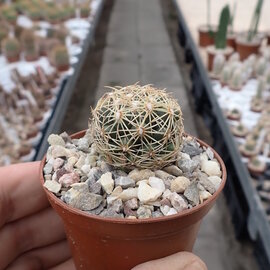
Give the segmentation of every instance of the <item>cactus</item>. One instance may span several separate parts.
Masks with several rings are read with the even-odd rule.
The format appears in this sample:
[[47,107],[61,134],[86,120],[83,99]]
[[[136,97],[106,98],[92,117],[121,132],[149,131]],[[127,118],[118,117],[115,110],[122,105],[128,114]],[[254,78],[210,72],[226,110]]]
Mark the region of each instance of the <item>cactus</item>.
[[17,13],[16,13],[15,9],[12,9],[14,8],[7,6],[9,7],[3,7],[1,10],[1,14],[4,19],[5,20],[9,23],[14,25],[15,24],[16,24],[17,17]]
[[32,7],[28,9],[27,14],[31,20],[35,21],[43,19],[42,18],[42,14],[43,16],[41,9],[36,7]]
[[89,17],[90,11],[91,10],[90,7],[89,3],[85,4],[84,4],[80,6],[80,15],[82,18],[86,18]]
[[233,73],[232,72],[232,76],[230,82],[230,88],[234,90],[240,90],[242,88],[243,82],[242,69],[235,69]]
[[265,71],[264,75],[265,81],[268,86],[270,85],[270,68],[268,67]]
[[2,41],[2,50],[5,55],[7,58],[9,62],[11,62],[18,61],[19,59],[20,49],[20,45],[16,38],[7,38]]
[[263,0],[258,0],[257,4],[255,8],[254,12],[250,26],[247,37],[247,41],[250,42],[253,40],[257,33],[258,26],[261,14],[262,7],[263,3]]
[[262,76],[265,72],[267,65],[267,63],[265,59],[263,58],[265,57],[261,57],[256,61],[255,65],[254,70],[256,76]]
[[223,68],[225,63],[225,58],[223,54],[219,54],[215,55],[213,62],[213,68],[212,72],[214,76],[218,77],[222,71]]
[[151,169],[163,167],[175,161],[181,145],[183,132],[182,113],[177,101],[172,98],[163,90],[156,89],[150,85],[141,86],[137,84],[124,87],[120,87],[112,88],[113,91],[104,95],[98,102],[96,107],[92,112],[93,117],[90,121],[90,126],[95,145],[99,153],[104,156],[108,163],[118,167],[130,168],[134,166],[141,168],[151,168]]
[[216,35],[215,36],[215,45],[216,49],[225,49],[226,45],[227,32],[230,16],[229,6],[227,4],[222,10],[220,16],[218,30]]
[[53,24],[59,23],[61,20],[61,14],[58,9],[59,8],[47,7],[45,11],[45,17],[47,17],[48,21]]
[[232,63],[235,62],[239,62],[240,61],[240,57],[239,53],[235,52],[232,54],[231,55],[228,59],[228,62]]
[[[4,25],[2,24],[0,24],[0,45],[2,41],[7,37],[8,33],[8,32]],[[1,47],[0,49],[0,54],[1,52]]]
[[55,47],[52,53],[52,61],[53,63],[59,71],[64,71],[69,69],[69,55],[66,47],[62,45],[58,45],[60,46]]
[[220,75],[220,79],[223,85],[224,84],[228,84],[231,78],[231,70],[230,66],[226,65],[225,65]]
[[21,40],[25,55],[25,59],[28,61],[32,61],[36,60],[39,56],[39,50],[37,42],[35,38],[34,32],[31,30],[27,29],[23,31],[21,35]]
[[265,88],[265,80],[264,78],[260,78],[258,81],[257,87],[256,96],[257,99],[261,99],[262,98],[262,94]]

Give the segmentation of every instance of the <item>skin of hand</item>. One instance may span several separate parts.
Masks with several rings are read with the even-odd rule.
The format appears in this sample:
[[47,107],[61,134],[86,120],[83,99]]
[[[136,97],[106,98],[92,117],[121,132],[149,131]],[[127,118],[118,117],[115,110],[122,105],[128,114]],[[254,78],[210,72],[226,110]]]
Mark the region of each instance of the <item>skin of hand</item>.
[[[62,221],[50,206],[39,180],[39,172],[40,162],[33,162],[29,163],[18,164],[0,168],[0,266],[0,270],[37,270],[41,269],[62,270],[75,270],[75,268],[67,242]],[[188,252],[180,252],[170,256],[141,264],[131,270],[207,270],[205,264],[196,256]]]

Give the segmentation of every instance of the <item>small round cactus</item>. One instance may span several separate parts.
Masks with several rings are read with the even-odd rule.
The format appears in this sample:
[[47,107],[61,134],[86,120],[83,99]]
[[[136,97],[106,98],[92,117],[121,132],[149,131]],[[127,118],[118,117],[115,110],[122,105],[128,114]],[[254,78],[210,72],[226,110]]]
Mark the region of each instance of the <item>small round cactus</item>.
[[142,86],[137,84],[124,87],[112,88],[113,91],[104,95],[98,102],[96,107],[92,112],[93,117],[90,121],[90,126],[97,151],[104,157],[109,164],[119,167],[131,168],[135,166],[139,168],[161,168],[171,163],[177,159],[177,155],[182,142],[182,137],[184,129],[182,119],[182,114],[181,109],[176,100],[172,98],[163,90],[156,89],[150,85]]
[[19,60],[20,50],[20,45],[16,38],[7,38],[3,40],[2,45],[2,50],[9,62],[15,62]]
[[36,21],[41,20],[42,18],[42,10],[40,8],[36,7],[32,6],[34,7],[29,8],[27,12],[27,14],[30,18],[31,20]]
[[[7,37],[8,33],[7,29],[5,28],[4,24],[0,24],[0,43]],[[0,54],[1,52],[1,47],[0,49]]]
[[62,45],[58,45],[60,46],[55,47],[52,53],[52,59],[51,59],[53,64],[58,70],[59,71],[65,71],[69,69],[69,64],[70,66],[69,59],[69,55],[66,47]]
[[212,73],[214,77],[219,77],[220,73],[221,73],[225,63],[225,58],[223,54],[217,54],[214,58],[213,62],[213,66]]

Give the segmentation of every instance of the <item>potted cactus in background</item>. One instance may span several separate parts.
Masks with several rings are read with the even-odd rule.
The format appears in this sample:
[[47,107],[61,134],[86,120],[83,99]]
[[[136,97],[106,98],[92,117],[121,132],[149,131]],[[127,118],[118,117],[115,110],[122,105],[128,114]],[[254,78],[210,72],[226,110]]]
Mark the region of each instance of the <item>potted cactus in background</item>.
[[42,11],[40,7],[32,6],[34,7],[29,7],[28,11],[27,9],[27,14],[31,20],[36,21],[37,21],[41,20],[43,16]]
[[67,49],[64,45],[60,45],[54,48],[51,56],[51,60],[52,64],[56,67],[58,71],[64,71],[68,70],[70,66],[68,50]]
[[6,58],[7,58],[8,62],[14,62],[19,61],[20,55],[20,45],[16,38],[7,38],[3,40],[1,46],[2,44],[2,51]]
[[76,267],[82,269],[113,269],[124,270],[129,269],[143,262],[163,257],[181,251],[191,251],[203,216],[208,212],[225,184],[226,174],[224,164],[215,151],[202,142],[184,133],[181,109],[177,102],[163,90],[156,89],[150,85],[143,86],[135,85],[113,88],[112,92],[106,93],[98,102],[96,108],[92,110],[92,117],[89,121],[89,129],[69,137],[65,132],[60,135],[52,134],[48,139],[50,146],[41,164],[41,181],[51,204],[63,220]]
[[229,6],[227,4],[222,10],[220,15],[219,24],[217,32],[215,36],[215,45],[211,45],[207,47],[208,61],[208,70],[212,71],[213,64],[213,60],[216,54],[223,54],[226,60],[233,53],[233,49],[232,48],[227,46],[226,37],[227,39],[227,32],[230,16]]
[[89,2],[81,5],[80,6],[80,17],[83,18],[88,18],[90,14],[91,9],[90,8],[90,4]]
[[211,24],[211,1],[209,0],[207,0],[207,24],[205,25],[203,25],[198,28],[199,36],[199,46],[204,47],[214,44],[214,38],[216,31],[216,27],[212,25]]
[[[3,23],[0,23],[0,45],[4,39],[8,36],[8,31]],[[1,52],[1,45],[0,47],[0,54]]]
[[256,4],[254,12],[248,32],[243,34],[236,39],[236,49],[240,56],[240,59],[243,60],[252,54],[258,54],[260,46],[261,46],[262,38],[258,33],[258,27],[261,14],[261,12],[263,4],[263,0],[258,0],[257,4]]
[[36,61],[39,57],[39,51],[38,44],[33,31],[29,29],[27,29],[23,31],[21,35],[21,40],[24,52],[24,57],[26,61]]
[[16,24],[17,16],[16,10],[11,7],[7,6],[5,6],[1,8],[1,15],[4,20],[8,23],[14,25]]

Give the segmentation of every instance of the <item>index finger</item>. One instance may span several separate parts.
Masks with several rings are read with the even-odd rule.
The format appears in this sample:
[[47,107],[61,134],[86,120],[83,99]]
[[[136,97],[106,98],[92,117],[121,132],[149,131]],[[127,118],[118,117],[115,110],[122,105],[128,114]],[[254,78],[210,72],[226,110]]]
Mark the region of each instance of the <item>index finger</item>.
[[44,192],[41,184],[39,180],[39,172],[40,162],[31,162],[25,163],[12,165],[0,168],[0,227],[4,224],[10,222],[39,211],[43,209],[48,206],[48,201]]

